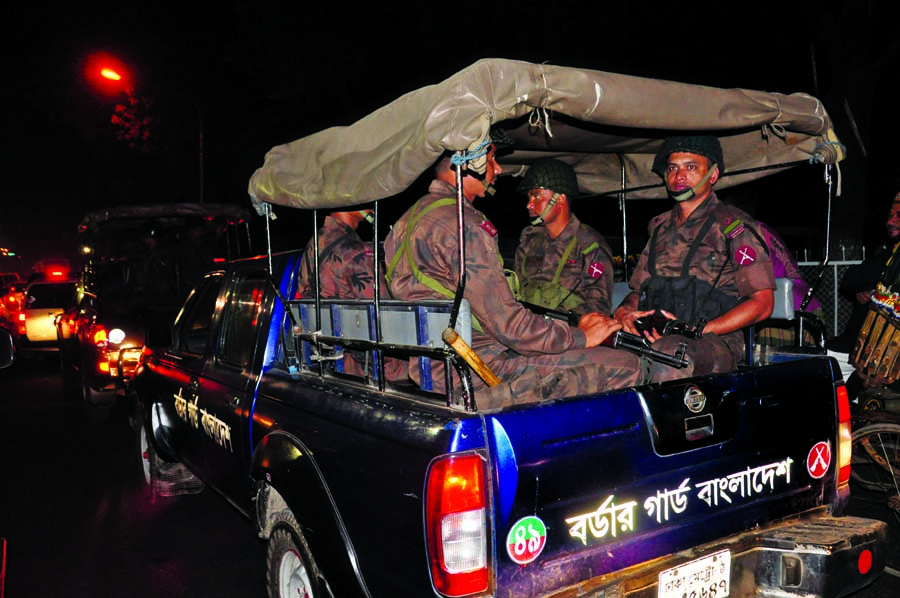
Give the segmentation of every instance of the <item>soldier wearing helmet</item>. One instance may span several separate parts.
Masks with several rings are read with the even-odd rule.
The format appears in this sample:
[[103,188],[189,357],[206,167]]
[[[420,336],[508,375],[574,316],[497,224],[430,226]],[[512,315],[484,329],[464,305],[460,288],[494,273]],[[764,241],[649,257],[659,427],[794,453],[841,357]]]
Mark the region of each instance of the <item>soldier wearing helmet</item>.
[[691,339],[676,335],[661,336],[654,331],[644,334],[658,351],[674,352],[683,341],[687,346],[688,367],[679,370],[660,364],[652,364],[652,381],[658,381],[735,370],[744,353],[744,329],[769,317],[773,309],[775,282],[771,260],[757,224],[749,215],[735,207],[719,202],[713,189],[725,167],[722,149],[718,139],[712,136],[681,136],[666,139],[655,157],[652,169],[663,178],[670,195],[676,202],[671,211],[654,218],[648,227],[649,240],[629,283],[631,291],[613,314],[628,332],[637,333],[634,320],[661,311],[667,318],[681,320],[695,328],[700,338]]
[[[640,361],[634,354],[598,345],[622,326],[607,314],[584,315],[576,328],[564,322],[545,318],[528,310],[518,302],[507,284],[502,265],[496,228],[472,203],[488,194],[488,187],[501,171],[492,145],[486,155],[485,177],[475,176],[467,166],[462,166],[462,205],[466,253],[464,298],[468,300],[473,317],[471,347],[500,380],[500,385],[489,387],[477,376],[472,379],[480,409],[596,392],[639,384],[641,380]],[[385,240],[386,278],[392,296],[402,300],[453,299],[459,278],[459,242],[456,169],[448,157],[437,164],[428,194],[419,199],[394,225]],[[445,370],[442,361],[431,360],[431,376],[434,389],[439,392],[445,391]],[[411,359],[410,377],[420,383],[417,363]]]
[[518,191],[528,196],[527,209],[533,219],[531,225],[522,231],[516,253],[514,270],[518,284],[518,298],[522,301],[554,310],[571,311],[580,315],[592,312],[610,314],[613,283],[613,269],[610,249],[603,236],[591,227],[581,222],[571,211],[572,204],[579,194],[576,175],[571,166],[557,159],[549,159],[537,162],[531,166],[518,187]]

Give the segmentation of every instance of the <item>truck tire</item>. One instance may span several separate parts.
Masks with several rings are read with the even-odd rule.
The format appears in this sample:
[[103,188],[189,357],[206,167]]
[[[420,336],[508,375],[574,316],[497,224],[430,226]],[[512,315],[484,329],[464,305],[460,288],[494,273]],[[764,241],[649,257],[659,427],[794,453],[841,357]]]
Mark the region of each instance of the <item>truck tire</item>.
[[152,489],[159,476],[160,460],[153,445],[149,440],[141,417],[135,423],[138,429],[139,448],[144,479],[147,486]]
[[269,598],[283,598],[301,596],[313,598],[320,596],[316,583],[317,579],[315,565],[304,537],[297,529],[296,521],[289,514],[289,524],[277,525],[270,536],[268,543],[267,574]]
[[151,496],[171,497],[189,494],[199,494],[204,488],[205,484],[181,463],[167,460],[160,455],[148,434],[139,405],[136,408],[133,425],[137,432],[137,443],[144,480],[151,492]]

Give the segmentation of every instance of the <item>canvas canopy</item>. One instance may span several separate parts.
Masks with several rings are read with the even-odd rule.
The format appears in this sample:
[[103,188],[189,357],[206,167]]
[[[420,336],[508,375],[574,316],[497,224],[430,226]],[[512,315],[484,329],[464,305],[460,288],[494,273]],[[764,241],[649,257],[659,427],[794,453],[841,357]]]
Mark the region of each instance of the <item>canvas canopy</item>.
[[581,194],[614,194],[629,188],[628,198],[664,197],[661,179],[651,171],[652,160],[663,139],[674,134],[713,134],[721,138],[727,175],[717,184],[722,189],[772,173],[760,168],[814,161],[833,165],[845,156],[821,101],[801,92],[789,95],[742,89],[723,89],[574,68],[486,58],[438,84],[415,90],[348,126],[330,128],[268,151],[263,166],[252,175],[248,189],[258,210],[263,202],[300,208],[343,208],[399,195],[448,151],[472,151],[488,139],[492,126],[502,128],[515,143],[500,159],[506,174],[520,175],[537,159],[550,156],[569,162],[577,172]]

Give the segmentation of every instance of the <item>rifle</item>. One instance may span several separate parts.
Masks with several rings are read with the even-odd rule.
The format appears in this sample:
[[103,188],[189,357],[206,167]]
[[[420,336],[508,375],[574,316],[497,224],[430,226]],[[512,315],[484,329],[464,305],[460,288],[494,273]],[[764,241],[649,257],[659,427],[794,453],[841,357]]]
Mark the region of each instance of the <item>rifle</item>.
[[[689,363],[684,357],[686,345],[682,342],[674,355],[669,354],[653,349],[646,338],[620,330],[612,334],[603,341],[600,345],[612,348],[625,350],[677,369],[685,368]],[[578,326],[580,316],[571,311],[565,312],[554,310],[526,302],[519,302],[525,307],[538,315],[567,322],[571,326]]]

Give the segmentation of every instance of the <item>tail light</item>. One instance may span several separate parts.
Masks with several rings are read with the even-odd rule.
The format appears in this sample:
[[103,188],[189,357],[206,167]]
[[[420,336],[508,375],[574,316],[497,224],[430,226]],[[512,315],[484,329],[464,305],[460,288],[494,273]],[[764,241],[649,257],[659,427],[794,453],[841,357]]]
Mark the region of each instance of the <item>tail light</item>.
[[488,535],[486,517],[486,495],[484,465],[482,458],[476,454],[447,456],[434,461],[430,467],[426,483],[425,506],[426,539],[432,578],[435,588],[441,595],[454,597],[474,595],[487,592],[489,588],[490,576],[487,559]]
[[838,448],[837,453],[838,475],[837,482],[839,487],[849,483],[851,464],[852,432],[851,427],[851,417],[848,394],[845,384],[839,384],[836,388],[836,392],[838,407]]

